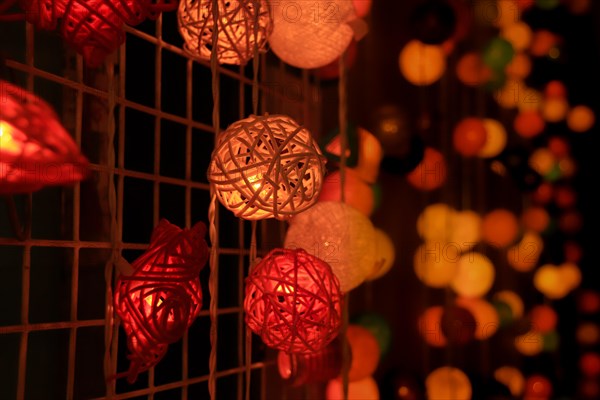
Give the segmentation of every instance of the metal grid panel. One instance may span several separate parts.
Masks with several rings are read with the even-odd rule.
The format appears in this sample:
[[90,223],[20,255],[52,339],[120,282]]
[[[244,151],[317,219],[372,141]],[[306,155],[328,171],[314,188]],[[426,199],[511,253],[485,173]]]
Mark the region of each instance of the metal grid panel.
[[[1,24],[0,31],[9,80],[35,93],[51,103],[92,164],[93,177],[71,188],[48,187],[30,195],[14,196],[21,214],[32,200],[31,232],[23,242],[15,238],[6,220],[5,202],[0,202],[0,266],[2,270],[0,322],[0,398],[44,398],[48,399],[129,398],[208,398],[210,332],[208,264],[201,273],[204,300],[201,314],[181,341],[171,345],[165,359],[131,385],[122,379],[105,381],[104,376],[125,371],[128,365],[124,331],[111,322],[106,306],[111,300],[111,287],[117,272],[112,261],[120,255],[131,262],[146,249],[152,228],[164,217],[183,228],[201,220],[208,224],[209,186],[205,176],[215,137],[211,119],[212,101],[209,62],[192,59],[183,51],[173,12],[133,28],[126,27],[127,41],[101,69],[87,70],[81,58],[63,45],[56,32],[36,32],[31,25],[19,22]],[[219,261],[218,340],[216,373],[218,398],[245,398],[267,398],[267,380],[273,376],[273,354],[253,337],[252,350],[245,348],[245,325],[243,321],[243,280],[247,273],[250,239],[250,224],[221,211]],[[261,111],[286,113],[312,129],[316,128],[317,92],[306,71],[292,70],[267,54],[261,56]],[[220,67],[221,128],[251,113],[252,67]],[[258,225],[259,254],[282,243],[284,224],[268,221]],[[269,397],[276,396],[277,382],[269,382]],[[252,351],[251,364],[245,364],[246,352]],[[246,372],[251,378],[249,386],[245,380]]]

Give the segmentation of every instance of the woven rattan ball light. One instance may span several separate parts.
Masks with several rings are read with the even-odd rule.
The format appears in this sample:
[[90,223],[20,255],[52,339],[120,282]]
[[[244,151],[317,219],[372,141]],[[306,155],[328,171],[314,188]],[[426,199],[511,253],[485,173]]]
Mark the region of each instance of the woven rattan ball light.
[[292,219],[285,238],[284,247],[289,248],[301,248],[325,261],[330,265],[340,282],[342,292],[348,292],[363,283],[367,277],[371,275],[377,261],[375,228],[370,219],[359,211],[346,203],[335,201],[323,201],[296,216]]
[[10,83],[0,80],[0,195],[33,192],[41,189],[46,186],[70,185],[89,177],[89,162],[81,153],[76,143],[60,122],[54,109],[42,99],[27,91]]
[[268,115],[254,116],[235,122],[220,134],[217,145],[214,149],[208,171],[208,179],[215,189],[221,203],[238,217],[250,220],[273,218],[280,220],[286,220],[314,205],[318,199],[322,185],[326,159],[322,154],[318,145],[309,132],[287,115]]
[[87,66],[94,68],[99,66],[109,54],[113,53],[125,40],[124,24],[137,25],[148,18],[154,19],[162,12],[175,10],[178,3],[174,0],[23,0],[19,0],[20,7],[25,11],[25,19],[39,29],[54,30],[59,24],[63,39],[74,49],[83,56]]
[[[222,64],[229,64],[244,65],[254,56],[255,46],[261,51],[265,50],[267,39],[272,29],[272,21],[266,0],[218,0],[219,10],[217,53],[217,61]],[[214,24],[212,0],[182,0],[179,4],[177,16],[179,31],[185,42],[185,49],[190,53],[203,59],[210,60],[212,52]]]
[[252,268],[246,280],[244,305],[247,325],[255,334],[259,335],[265,344],[271,348],[295,354],[310,354],[318,352],[337,337],[341,324],[341,309],[343,297],[338,280],[327,263],[301,249],[282,249],[278,248],[273,250]]
[[138,374],[157,364],[166,353],[168,345],[180,339],[198,315],[202,304],[202,294],[199,273],[207,262],[209,253],[208,246],[204,238],[206,231],[205,225],[200,221],[192,229],[181,229],[163,218],[153,232],[150,245],[144,254],[132,263],[133,271],[130,275],[121,274],[115,288],[114,303],[115,311],[121,319],[128,339],[130,366],[125,375],[131,384],[137,379]]
[[303,1],[284,0],[271,2],[273,14],[273,30],[268,39],[272,51],[283,61],[295,67],[308,69],[324,67],[338,58],[345,52],[354,38],[354,31],[348,23],[356,18],[354,7],[351,1],[341,0],[335,0],[324,2],[311,2]]

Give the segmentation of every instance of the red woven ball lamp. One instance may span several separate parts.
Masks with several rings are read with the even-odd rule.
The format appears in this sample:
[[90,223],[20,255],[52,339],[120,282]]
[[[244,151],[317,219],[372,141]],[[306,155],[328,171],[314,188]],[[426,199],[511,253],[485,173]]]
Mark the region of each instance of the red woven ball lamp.
[[0,80],[0,95],[2,103],[0,109],[0,194],[13,194],[34,192],[46,186],[68,185],[87,178],[88,173],[88,161],[80,152],[79,148],[60,122],[54,110],[48,103],[22,88]]
[[318,352],[335,339],[341,327],[341,311],[343,294],[340,290],[338,280],[327,263],[301,249],[282,249],[278,248],[271,251],[257,264],[252,268],[246,280],[244,307],[246,315],[246,323],[251,331],[259,335],[265,344],[274,349],[294,354],[312,354]]
[[238,217],[249,220],[259,220],[269,218],[288,220],[296,214],[308,209],[316,203],[321,190],[326,159],[309,131],[286,115],[264,115],[258,116],[253,115],[232,124],[224,131],[219,134],[218,142],[212,154],[212,158],[207,174],[208,180],[217,194],[220,202]]
[[128,371],[116,377],[126,376],[129,383],[133,383],[139,374],[156,365],[166,353],[168,345],[180,339],[201,311],[202,297],[199,273],[208,260],[209,250],[205,240],[206,228],[202,222],[198,222],[190,229],[181,229],[163,218],[153,232],[150,244],[145,253],[132,263],[133,271],[129,274],[121,274],[116,284],[114,298],[114,308],[121,320],[128,339],[130,366]]
[[155,19],[161,12],[172,11],[177,8],[178,3],[173,0],[56,0],[20,0],[20,6],[24,11],[25,19],[41,30],[54,30],[59,24],[62,37],[73,49],[83,56],[87,66],[94,68],[98,66],[125,41],[124,24],[137,25],[148,18]]

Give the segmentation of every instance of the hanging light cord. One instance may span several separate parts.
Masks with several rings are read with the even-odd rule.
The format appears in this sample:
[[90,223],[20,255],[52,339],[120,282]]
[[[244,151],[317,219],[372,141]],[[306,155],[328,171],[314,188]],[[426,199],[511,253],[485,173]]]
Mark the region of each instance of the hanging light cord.
[[[211,198],[208,212],[209,222],[209,235],[211,244],[210,259],[210,276],[208,284],[210,295],[209,313],[211,322],[210,335],[210,340],[211,348],[209,360],[209,374],[208,387],[211,400],[216,400],[217,337],[218,328],[217,323],[218,318],[217,314],[218,308],[218,278],[219,270],[218,247],[218,208],[216,191],[213,185],[210,186],[210,194]],[[212,48],[210,64],[211,68],[212,80],[213,111],[212,115],[215,139],[215,148],[218,141],[218,137],[220,132],[219,119],[219,89],[218,56],[217,50],[219,30],[219,0],[212,0],[212,7],[213,25],[212,36]]]
[[[345,204],[345,175],[346,161],[347,139],[347,97],[346,76],[345,51],[339,58],[339,76],[338,91],[339,103],[338,110],[340,143],[340,170],[341,200]],[[349,300],[349,295],[345,293],[342,311],[342,327],[341,331],[342,343],[342,379],[344,400],[348,399],[348,391],[349,379],[348,375],[350,366],[350,351],[348,342],[346,336],[348,326]]]
[[[255,10],[253,31],[254,35],[253,62],[252,106],[253,114],[258,116],[259,94],[259,84],[258,80],[259,72],[259,58],[258,35],[259,21],[261,2],[254,2]],[[252,331],[246,327],[245,342],[245,378],[246,382],[245,391],[245,400],[250,400],[251,373],[252,355]],[[256,234],[257,226],[257,221],[253,220],[251,223],[251,239],[249,257],[249,272],[256,262],[257,248]]]

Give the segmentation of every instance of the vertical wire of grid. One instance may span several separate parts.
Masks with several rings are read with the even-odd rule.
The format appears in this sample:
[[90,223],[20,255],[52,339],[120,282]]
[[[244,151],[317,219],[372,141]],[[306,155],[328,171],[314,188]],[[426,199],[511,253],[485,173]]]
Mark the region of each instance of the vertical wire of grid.
[[[196,139],[201,135],[215,135],[211,123],[195,118],[195,109],[207,105],[211,87],[204,86],[205,93],[198,93],[193,81],[195,72],[209,71],[209,61],[196,59],[185,53],[181,47],[163,40],[163,17],[159,16],[154,24],[154,33],[126,25],[126,41],[107,64],[112,69],[114,98],[114,108],[103,111],[103,118],[114,117],[114,147],[105,150],[114,152],[113,163],[102,157],[91,160],[90,168],[93,175],[105,185],[114,185],[116,208],[113,212],[117,231],[112,241],[108,235],[97,238],[89,238],[82,234],[82,218],[86,213],[99,211],[87,209],[82,199],[82,183],[60,192],[71,206],[64,212],[69,224],[69,236],[38,236],[35,231],[22,242],[8,234],[0,234],[0,261],[4,248],[13,247],[19,250],[20,283],[15,290],[20,292],[19,322],[0,325],[0,340],[11,335],[18,337],[18,347],[13,358],[6,359],[14,370],[15,382],[9,382],[6,391],[19,399],[35,398],[35,379],[49,368],[58,371],[61,380],[56,389],[59,398],[74,399],[92,398],[113,399],[141,398],[158,399],[177,391],[182,399],[193,398],[192,393],[207,387],[208,373],[193,373],[190,360],[198,339],[187,332],[181,340],[180,379],[166,383],[157,383],[157,366],[133,387],[103,376],[102,357],[97,360],[96,374],[87,376],[83,367],[91,347],[105,349],[104,337],[95,334],[93,343],[80,339],[85,331],[101,332],[108,322],[112,338],[103,356],[108,356],[107,365],[113,374],[122,373],[127,367],[122,360],[127,357],[117,318],[112,326],[104,317],[81,317],[87,312],[78,301],[89,288],[81,286],[84,252],[102,252],[108,258],[125,251],[142,253],[149,243],[129,240],[123,235],[127,211],[124,206],[132,180],[144,182],[152,186],[150,198],[139,198],[140,202],[151,202],[152,227],[161,219],[162,184],[182,188],[183,225],[190,228],[195,222],[194,215],[206,214],[206,210],[197,210],[195,193],[209,194],[209,184],[196,178],[203,173],[193,170],[196,157],[210,157],[210,148],[200,155],[194,152]],[[89,72],[79,54],[72,58],[75,62],[71,75],[46,68],[37,62],[35,40],[39,36],[50,36],[57,33],[39,32],[30,24],[18,21],[24,33],[25,50],[23,59],[8,56],[6,62],[7,69],[25,77],[16,83],[35,94],[39,83],[52,86],[53,90],[72,93],[73,121],[71,133],[79,147],[93,134],[87,130],[87,101],[91,99],[105,104],[111,100],[110,88],[89,83]],[[274,365],[274,359],[252,360],[246,365],[244,354],[245,324],[242,304],[245,273],[250,250],[245,247],[247,222],[239,220],[237,230],[238,246],[219,248],[219,256],[237,257],[236,270],[225,271],[237,280],[238,306],[219,307],[217,317],[230,315],[237,317],[236,366],[216,371],[217,384],[220,379],[231,377],[237,382],[236,398],[244,399],[247,370],[251,373],[252,393],[263,399],[271,398],[269,379],[275,379],[268,369]],[[32,250],[42,249],[68,252],[68,300],[66,317],[48,322],[31,321],[30,315],[42,295],[30,284],[32,270],[38,268],[38,258],[32,257]],[[268,55],[262,53],[260,65],[260,111],[269,113],[288,112],[306,124],[316,120],[308,115],[315,104],[306,72],[302,72],[302,99],[289,96],[284,87],[296,79],[281,63],[270,61]],[[154,58],[145,61],[154,64],[154,97],[149,105],[131,97],[133,89],[126,90],[126,77],[136,71],[127,71],[127,46],[134,46],[127,41],[134,37],[154,48]],[[151,171],[139,170],[128,164],[129,151],[124,147],[131,146],[128,119],[131,111],[152,119],[155,127],[144,135],[154,140]],[[172,67],[163,57],[166,52],[184,59],[186,84],[183,116],[164,110],[163,88],[169,84],[163,72]],[[183,126],[185,149],[181,149],[185,159],[183,177],[168,176],[162,173],[161,141],[165,141],[165,121]],[[65,345],[59,347],[64,360],[50,366],[38,363],[31,345],[31,335],[59,334],[65,336]],[[239,118],[247,117],[248,102],[245,98],[253,81],[245,75],[245,68],[237,70],[219,66],[221,76],[238,81]],[[262,223],[260,256],[273,243],[265,242],[265,230],[278,230],[278,223]],[[99,388],[94,395],[84,396],[81,389],[84,384]],[[207,323],[209,314],[204,306],[195,324]],[[51,213],[57,210],[47,210],[34,196],[34,206]],[[96,282],[102,294],[106,286],[102,278]],[[108,192],[99,192],[97,197],[108,198]],[[41,225],[34,212],[33,225]],[[278,85],[262,85],[265,80]],[[71,52],[53,55],[67,57]],[[209,363],[207,358],[194,363]],[[114,270],[111,283],[119,272]],[[52,347],[52,342],[43,342],[45,346]],[[53,296],[64,296],[53,291]],[[222,232],[231,235],[235,232]]]

